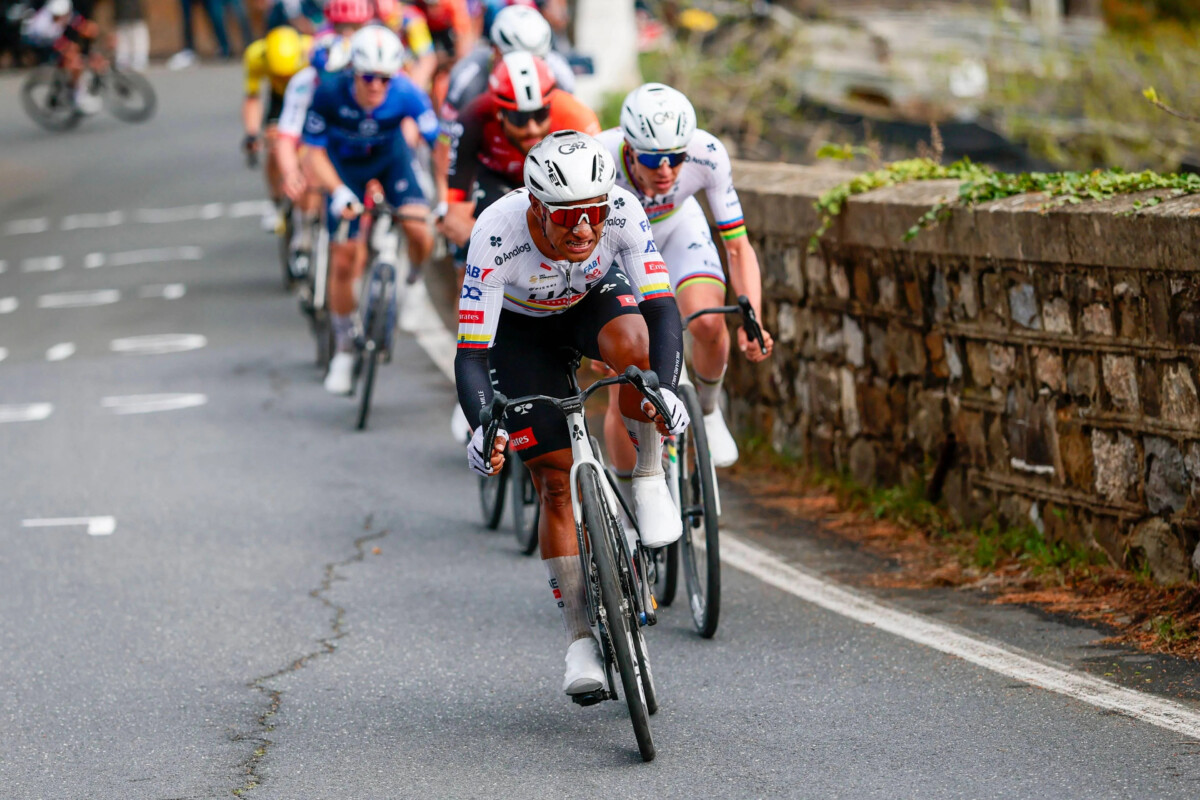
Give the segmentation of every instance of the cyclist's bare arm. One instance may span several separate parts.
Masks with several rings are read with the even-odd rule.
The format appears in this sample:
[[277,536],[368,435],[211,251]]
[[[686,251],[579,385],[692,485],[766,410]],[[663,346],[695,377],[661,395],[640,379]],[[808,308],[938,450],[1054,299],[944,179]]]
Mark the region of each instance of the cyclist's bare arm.
[[246,96],[242,105],[242,117],[244,129],[247,136],[256,136],[261,132],[262,108],[262,102],[259,95],[255,94]]
[[318,186],[327,192],[331,192],[342,184],[341,180],[324,147],[312,146],[306,151],[306,163]]

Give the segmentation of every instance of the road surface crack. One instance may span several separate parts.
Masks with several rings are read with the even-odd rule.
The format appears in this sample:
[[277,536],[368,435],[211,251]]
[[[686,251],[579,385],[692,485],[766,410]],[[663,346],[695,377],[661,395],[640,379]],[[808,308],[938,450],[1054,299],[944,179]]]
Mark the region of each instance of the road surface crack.
[[[251,680],[247,686],[266,697],[267,707],[258,717],[256,726],[252,731],[235,734],[233,741],[255,743],[255,749],[240,765],[245,777],[243,783],[232,791],[233,796],[242,797],[261,784],[260,767],[273,743],[270,736],[275,727],[272,720],[282,705],[283,692],[268,685],[276,678],[302,669],[318,658],[335,654],[338,641],[349,633],[344,626],[346,614],[345,608],[333,602],[326,596],[339,576],[338,569],[364,561],[367,543],[384,538],[390,532],[385,529],[358,537],[354,540],[355,554],[345,559],[324,564],[322,582],[309,592],[309,596],[318,601],[331,612],[330,633],[317,641],[318,648],[295,659],[285,666]],[[363,524],[364,531],[370,531],[373,524],[373,515],[368,515]]]

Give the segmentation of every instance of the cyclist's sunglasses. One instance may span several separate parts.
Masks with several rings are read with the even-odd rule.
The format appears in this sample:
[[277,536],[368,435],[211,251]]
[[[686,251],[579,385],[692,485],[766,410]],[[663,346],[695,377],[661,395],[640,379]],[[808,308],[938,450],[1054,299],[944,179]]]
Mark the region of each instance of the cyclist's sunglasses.
[[607,200],[601,204],[573,206],[561,206],[542,203],[549,213],[549,218],[554,224],[567,228],[574,228],[582,222],[591,225],[597,225],[603,223],[609,215],[610,208]]
[[657,169],[661,167],[663,160],[672,168],[675,168],[684,162],[687,157],[686,151],[668,152],[647,152],[635,151],[636,158],[639,163],[644,166],[651,169]]
[[531,111],[523,111],[508,109],[503,109],[503,115],[507,122],[514,128],[523,128],[533,121],[539,123],[544,123],[549,119],[550,113],[549,107],[544,107],[539,109]]
[[371,85],[378,81],[381,84],[386,86],[391,80],[393,76],[373,73],[358,73],[358,75],[366,84]]

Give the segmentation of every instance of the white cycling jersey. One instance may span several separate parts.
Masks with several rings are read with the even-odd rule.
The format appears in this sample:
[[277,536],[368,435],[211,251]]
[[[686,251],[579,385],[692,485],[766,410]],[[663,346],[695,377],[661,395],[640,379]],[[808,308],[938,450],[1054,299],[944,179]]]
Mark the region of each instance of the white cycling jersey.
[[[630,292],[635,290],[643,300],[672,296],[665,264],[656,247],[649,222],[636,199],[627,191],[615,186],[609,195],[610,213],[597,247],[588,261],[577,263],[550,259],[539,250],[528,227],[526,212],[530,205],[528,189],[516,189],[487,208],[476,221],[469,244],[465,279],[460,297],[458,343],[459,349],[483,349],[492,345],[502,309],[527,316],[541,317],[565,312],[591,291],[615,291],[629,297],[630,305],[639,302]],[[634,286],[619,285],[621,280],[601,282],[615,260]]]
[[317,70],[311,66],[306,66],[295,74],[290,80],[285,91],[283,103],[277,124],[278,133],[299,140],[302,134],[310,105],[315,91],[317,79]]
[[616,183],[634,194],[642,205],[654,229],[655,238],[662,239],[669,235],[674,227],[673,220],[688,198],[704,190],[722,238],[726,241],[746,235],[742,207],[733,183],[731,163],[726,149],[719,139],[704,130],[696,130],[687,149],[687,156],[675,184],[669,192],[658,196],[644,196],[632,178],[633,151],[625,144],[623,132],[618,127],[603,131],[596,137],[609,150],[618,166]]

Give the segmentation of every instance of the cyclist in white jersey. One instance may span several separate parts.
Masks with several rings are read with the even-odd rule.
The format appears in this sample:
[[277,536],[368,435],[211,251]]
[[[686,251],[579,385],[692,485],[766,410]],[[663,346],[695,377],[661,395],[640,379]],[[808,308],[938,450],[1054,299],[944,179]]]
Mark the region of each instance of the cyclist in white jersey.
[[688,414],[674,393],[682,362],[681,319],[644,213],[632,194],[613,185],[615,168],[607,151],[594,138],[572,130],[551,133],[528,153],[524,169],[524,186],[493,203],[477,218],[468,246],[466,275],[460,297],[458,344],[455,367],[459,403],[475,431],[467,447],[470,467],[481,475],[495,475],[503,465],[505,444],[525,461],[537,486],[541,505],[540,547],[569,638],[564,692],[575,695],[600,689],[605,679],[598,645],[589,626],[584,580],[570,500],[571,439],[564,418],[553,409],[538,404],[511,413],[507,423],[516,430],[498,436],[494,451],[485,460],[479,411],[490,403],[494,387],[510,397],[537,394],[569,396],[565,345],[621,370],[630,365],[657,371],[671,419],[663,420],[633,387],[623,385],[617,402],[629,436],[638,445],[632,491],[644,545],[659,548],[680,537],[679,519],[661,470],[662,434],[683,432]]
[[[598,137],[617,163],[617,185],[631,191],[639,200],[651,222],[654,238],[668,267],[672,287],[683,316],[704,308],[725,304],[725,274],[705,216],[694,195],[704,190],[728,254],[730,279],[735,295],[746,295],[761,319],[761,280],[758,259],[747,237],[740,201],[733,183],[731,163],[726,149],[714,135],[696,128],[695,110],[683,94],[663,84],[648,83],[631,92],[623,102],[619,128],[607,129]],[[725,423],[718,402],[729,353],[729,337],[724,316],[710,315],[691,321],[693,377],[701,403],[710,450],[716,466],[729,466],[737,460],[737,447]],[[610,414],[604,423],[608,448],[622,490],[626,492],[634,456],[619,434],[619,422]],[[738,327],[738,347],[750,361],[759,362],[769,356],[773,343],[769,333],[763,331],[768,353],[762,354]]]

